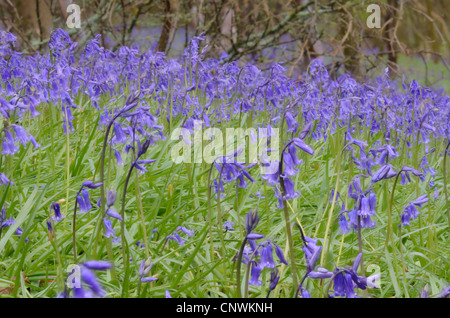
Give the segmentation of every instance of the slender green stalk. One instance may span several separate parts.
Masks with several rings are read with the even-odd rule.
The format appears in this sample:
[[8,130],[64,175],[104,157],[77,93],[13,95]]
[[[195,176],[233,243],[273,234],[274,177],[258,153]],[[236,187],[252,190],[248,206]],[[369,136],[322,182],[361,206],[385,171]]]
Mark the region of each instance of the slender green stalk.
[[144,243],[144,248],[147,260],[150,256],[149,247],[148,248],[149,242],[146,227],[145,219],[144,214],[142,202],[142,197],[140,192],[140,188],[138,175],[138,171],[136,171],[135,178],[136,195],[136,199],[138,203],[139,215],[142,227],[145,244]]
[[[448,191],[447,186],[447,178],[446,163],[446,159],[449,149],[450,145],[450,141],[449,141],[444,153],[443,162],[443,183],[445,198],[447,214],[447,216],[449,227],[449,235],[450,233],[450,207]],[[450,234],[449,237],[450,239]]]
[[73,252],[73,256],[74,264],[77,264],[77,258],[76,239],[76,215],[77,211],[78,201],[79,200],[75,199],[75,205],[73,215],[72,230],[72,234]]
[[410,298],[409,297],[409,296],[407,288],[406,271],[405,260],[403,251],[402,232],[402,228],[400,225],[399,230],[399,240],[401,259],[402,269],[403,283],[406,297]]
[[364,277],[365,275],[365,269],[363,259],[363,255],[362,241],[361,222],[361,217],[359,214],[357,217],[357,227],[358,241],[358,245],[359,253],[361,254],[360,265],[361,272]]
[[122,255],[123,259],[124,271],[125,275],[124,282],[122,289],[122,297],[128,297],[128,284],[129,274],[128,270],[129,260],[129,253],[128,244],[126,240],[125,233],[125,208],[126,196],[128,185],[134,166],[134,164],[132,164],[128,172],[127,178],[126,178],[122,197],[122,201],[121,210],[120,214],[122,218],[121,225],[121,233]]
[[237,286],[237,294],[238,298],[242,298],[241,285],[241,265],[243,252],[248,239],[247,240],[247,236],[245,236],[240,248],[237,260],[236,278]]
[[100,159],[101,163],[100,172],[100,182],[102,183],[101,190],[101,212],[98,219],[95,234],[95,239],[93,249],[93,257],[96,258],[97,254],[97,248],[101,230],[101,225],[102,221],[106,214],[106,198],[105,183],[104,185],[105,179],[105,159],[107,143],[110,130],[113,124],[116,117],[114,117],[109,123],[107,127],[101,153]]
[[[69,200],[70,180],[70,130],[68,114],[67,108],[67,104],[64,108],[65,112],[66,122],[66,188],[67,186],[66,192],[65,213],[66,216],[68,214]],[[66,220],[67,219],[64,219],[64,225]]]
[[58,286],[60,291],[64,290],[64,282],[62,266],[61,257],[57,241],[56,230],[51,214],[52,205],[50,205],[49,212],[49,223],[50,221],[52,231],[50,232],[49,233],[49,239],[51,243],[52,244],[56,254],[57,268],[57,278]]
[[400,170],[397,174],[396,178],[395,179],[391,194],[391,196],[388,207],[388,221],[386,238],[384,247],[384,251],[386,249],[389,243],[390,236],[392,235],[392,229],[393,225],[392,218],[392,213],[394,197],[396,186],[398,182],[398,179],[400,175],[403,170]]
[[320,263],[322,266],[326,266],[328,250],[328,244],[327,246],[328,237],[328,233],[330,230],[331,226],[331,222],[335,205],[339,186],[341,167],[341,162],[343,154],[343,152],[346,147],[345,145],[344,148],[339,153],[338,157],[336,161],[337,167],[337,173],[336,182],[335,186],[334,191],[331,208],[330,208],[328,216],[327,224],[324,237],[324,241],[323,246],[327,248],[327,250],[322,253]]
[[211,180],[214,162],[210,165],[210,169],[208,177],[208,181],[207,186],[208,186],[207,190],[207,194],[208,214],[209,232],[210,240],[210,251],[211,263],[213,263],[214,255],[213,231],[212,228],[212,217],[211,196]]

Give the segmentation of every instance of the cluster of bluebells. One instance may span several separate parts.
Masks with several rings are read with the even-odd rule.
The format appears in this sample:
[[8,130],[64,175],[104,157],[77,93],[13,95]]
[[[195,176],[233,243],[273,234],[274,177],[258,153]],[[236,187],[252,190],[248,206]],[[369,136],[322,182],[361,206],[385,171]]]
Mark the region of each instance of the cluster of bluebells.
[[[396,177],[400,177],[402,186],[408,184],[411,180],[411,174],[422,179],[423,173],[413,168],[407,167],[402,167],[398,173],[390,164],[385,164],[377,171],[371,175],[371,182],[368,190],[363,191],[361,187],[360,176],[358,176],[349,184],[348,196],[356,202],[353,210],[345,210],[345,204],[342,205],[342,210],[339,216],[339,224],[341,233],[348,233],[350,229],[357,230],[358,226],[358,217],[360,217],[361,228],[370,228],[375,226],[376,222],[372,219],[376,213],[376,202],[377,198],[372,186],[378,182]],[[418,213],[417,206],[421,207],[429,199],[424,195],[411,202],[406,206],[401,218],[403,225],[409,225],[409,220],[417,217]],[[391,148],[392,154],[393,157],[395,151]],[[385,154],[390,151],[384,150]],[[344,216],[347,214],[349,219]]]
[[[360,217],[361,223],[361,228],[369,228],[375,226],[375,221],[372,219],[376,212],[376,196],[374,192],[370,191],[363,192],[361,188],[360,180],[361,179],[357,178],[350,183],[348,193],[349,197],[354,200],[355,204],[354,209],[350,210],[341,212],[339,221],[340,229],[342,233],[347,233],[350,229],[357,230],[358,226],[358,216]],[[347,213],[349,219],[348,222],[345,216],[345,212]],[[343,203],[343,210],[345,210],[345,206]]]
[[380,278],[379,274],[375,274],[368,277],[358,275],[357,271],[362,257],[361,253],[359,254],[350,268],[336,267],[333,273],[324,268],[316,266],[322,251],[322,246],[317,245],[318,240],[301,235],[304,241],[303,248],[306,264],[306,273],[297,291],[297,295],[301,293],[302,298],[310,298],[310,294],[303,284],[306,278],[317,279],[333,279],[334,291],[327,296],[332,297],[340,297],[353,298],[357,297],[356,288],[363,290],[367,288],[379,288],[376,281]]
[[149,260],[144,259],[141,263],[139,270],[139,278],[140,282],[144,283],[149,282],[155,281],[158,279],[157,278],[149,276],[146,276],[151,272],[151,268],[152,270],[154,264],[148,259]]
[[215,159],[213,163],[217,171],[218,175],[213,182],[214,183],[213,188],[215,193],[222,198],[225,194],[224,183],[230,183],[236,180],[238,188],[247,188],[247,180],[253,183],[255,181],[248,172],[255,164],[246,165],[238,162],[238,156],[243,152],[241,147],[232,154],[227,156],[222,156]]
[[[279,262],[288,265],[284,255],[280,247],[271,240],[267,240],[257,245],[254,240],[249,240],[250,249],[244,250],[244,256],[242,260],[243,264],[247,264],[250,260],[251,264],[251,277],[249,281],[249,285],[259,286],[263,283],[260,279],[261,271],[267,268],[272,270],[271,285],[276,285],[279,279],[278,273],[276,267],[276,263],[274,259],[274,250]],[[274,290],[274,287],[269,289]]]
[[[332,80],[320,58],[313,61],[303,81],[295,81],[283,75],[285,69],[279,64],[273,64],[267,74],[249,63],[240,69],[237,62],[223,63],[226,54],[218,60],[211,59],[203,60],[208,46],[201,47],[205,36],[194,37],[179,60],[168,59],[160,52],[147,51],[141,54],[136,48],[120,47],[115,53],[101,46],[100,34],[88,42],[78,58],[75,54],[77,45],[64,30],[58,29],[50,37],[49,52],[38,59],[20,54],[12,48],[17,39],[13,34],[1,31],[0,49],[1,85],[7,89],[1,92],[0,109],[3,118],[9,118],[13,112],[21,116],[28,111],[32,117],[41,115],[36,109],[43,103],[50,103],[60,111],[63,117],[63,128],[65,132],[73,131],[74,112],[80,109],[73,100],[82,93],[100,113],[100,126],[112,125],[114,135],[109,142],[119,165],[124,163],[122,156],[148,138],[150,144],[165,138],[158,121],[161,116],[166,120],[184,115],[185,127],[190,128],[194,120],[203,120],[207,127],[239,117],[244,113],[251,115],[263,112],[271,115],[270,122],[257,124],[267,128],[267,138],[273,136],[272,124],[284,120],[291,137],[278,163],[263,156],[260,161],[263,179],[273,186],[281,208],[282,201],[297,197],[300,192],[294,188],[293,179],[301,162],[296,153],[296,147],[309,154],[314,152],[303,140],[310,131],[312,140],[326,139],[339,128],[348,126],[347,141],[359,147],[359,156],[352,156],[356,166],[371,176],[374,165],[388,166],[398,155],[404,139],[408,148],[418,135],[425,146],[427,155],[435,151],[427,148],[431,137],[448,137],[448,96],[439,91],[421,87],[415,80],[408,85],[403,82],[403,92],[397,89],[387,74],[371,83],[359,83],[346,74]],[[247,172],[250,167],[240,164],[226,164],[217,162],[218,171],[224,170],[223,177],[215,180],[215,193],[223,193],[223,182],[238,181],[238,186],[246,187],[246,180],[254,180]],[[30,141],[37,147],[36,140],[17,123],[4,127],[3,151],[8,154],[17,153],[19,143],[23,145]],[[367,126],[371,134],[383,132],[386,145],[374,145],[366,151],[367,143],[351,137],[357,130],[355,122]],[[131,91],[123,108],[110,110],[107,106],[117,101],[125,91]],[[421,160],[421,168],[434,178],[435,170],[429,166],[426,156]],[[136,159],[132,164],[142,172],[147,171],[143,165],[150,161]],[[283,171],[270,168],[271,173],[263,173],[271,165],[282,165]],[[201,103],[193,91],[203,94],[207,102]],[[420,103],[432,104],[433,108],[419,108]],[[307,124],[303,131],[299,131],[299,120]],[[393,138],[391,131],[401,132],[405,135]],[[286,100],[297,101],[286,107],[282,106]],[[110,100],[102,107],[99,102],[105,98]],[[366,221],[367,227],[374,223],[368,217]],[[152,110],[150,100],[157,106]],[[186,87],[186,77],[190,79]]]
[[423,207],[421,206],[430,200],[428,199],[427,195],[423,195],[418,198],[414,200],[409,202],[409,204],[404,207],[404,210],[401,216],[401,221],[402,225],[410,225],[410,220],[413,219],[417,218],[419,214],[417,207]]
[[[293,199],[299,196],[299,192],[295,190],[293,178],[299,171],[296,167],[300,165],[303,160],[298,158],[297,152],[297,148],[310,155],[314,155],[314,150],[302,140],[309,134],[312,127],[312,123],[308,123],[298,135],[298,137],[294,137],[285,145],[281,155],[280,161],[274,160],[268,160],[268,158],[263,156],[261,162],[263,173],[261,176],[269,185],[274,187],[275,191],[275,197],[278,198],[278,208],[283,209],[283,201]],[[288,131],[292,131],[292,136],[297,128],[293,129],[292,117],[288,111],[287,114],[286,119],[288,126]],[[265,171],[269,171],[269,173],[264,173]]]
[[[12,217],[8,219],[7,218],[6,210],[5,207],[2,207],[0,213],[0,230],[11,226],[15,224],[15,219]],[[20,236],[21,234],[22,236],[23,232],[22,228],[18,227],[17,228],[15,231],[15,234]],[[25,241],[28,242],[28,238],[26,238]],[[1,230],[0,232],[1,234]]]
[[247,212],[245,225],[247,233],[246,238],[246,242],[248,242],[248,246],[245,244],[242,255],[241,262],[248,265],[251,265],[251,276],[248,282],[249,285],[259,286],[263,284],[260,278],[261,271],[265,268],[272,269],[270,283],[269,294],[274,289],[278,282],[279,278],[278,271],[276,268],[276,263],[274,260],[274,252],[278,258],[279,262],[288,265],[288,263],[280,247],[271,240],[266,240],[258,244],[257,240],[263,239],[264,235],[255,233],[253,232],[259,222],[259,217],[256,210]]
[[[301,194],[293,182],[302,163],[299,151],[312,155],[316,152],[307,143],[326,141],[338,130],[346,129],[346,150],[350,151],[353,164],[362,172],[349,184],[348,195],[353,201],[350,210],[343,205],[338,221],[342,232],[375,226],[374,218],[377,207],[376,183],[398,176],[405,187],[414,175],[431,188],[436,187],[435,178],[437,172],[429,162],[429,156],[436,152],[436,148],[430,149],[430,140],[450,137],[450,98],[442,91],[422,87],[414,80],[408,84],[403,80],[401,90],[386,74],[367,83],[358,83],[346,73],[332,80],[320,58],[313,60],[306,75],[299,81],[284,76],[285,69],[279,64],[273,64],[268,73],[249,63],[240,68],[238,62],[226,62],[226,53],[218,59],[204,59],[208,46],[201,47],[205,35],[194,36],[180,59],[169,59],[162,53],[149,50],[142,53],[136,48],[122,47],[114,52],[102,47],[100,34],[87,43],[78,57],[75,53],[77,45],[64,30],[56,29],[50,37],[49,52],[35,57],[13,50],[17,38],[9,32],[0,31],[0,103],[2,155],[13,156],[31,144],[34,148],[41,147],[37,139],[24,128],[24,118],[43,116],[44,107],[51,107],[62,116],[60,131],[69,134],[75,131],[74,120],[84,109],[75,100],[80,97],[99,113],[99,129],[112,128],[113,136],[107,139],[118,165],[124,164],[124,155],[132,154],[131,167],[147,173],[146,165],[156,160],[142,159],[148,148],[164,138],[162,121],[172,124],[171,120],[182,118],[186,129],[192,130],[194,120],[200,120],[211,127],[247,116],[252,120],[262,113],[267,122],[257,123],[259,131],[265,131],[267,139],[266,152],[259,159],[262,181],[273,187],[279,208],[284,208],[284,201],[296,198]],[[354,288],[370,287],[373,281],[357,275],[355,264],[350,268],[338,268],[332,273],[315,266],[322,249],[315,239],[304,237],[303,249],[307,264],[307,278],[334,278],[334,297],[354,297]],[[272,270],[270,291],[279,278],[273,258],[273,249],[282,263],[287,263],[278,246],[269,240],[257,244],[265,236],[253,232],[259,219],[256,214],[249,214],[246,220],[248,246],[244,247],[242,262],[252,265],[251,284],[258,285],[261,270],[268,267]],[[249,173],[255,164],[237,163],[238,151],[230,156],[220,157],[213,162],[218,174],[213,187],[219,199],[225,192],[224,184],[236,181],[237,186],[244,188],[257,178]],[[267,154],[273,151],[270,139],[275,136],[274,126],[281,121],[290,135],[278,160],[270,160]],[[102,266],[87,262],[83,264],[85,282],[90,288],[76,291],[78,295],[103,295],[91,270],[106,269],[107,265]],[[115,234],[111,219],[123,220],[115,210],[116,193],[109,190],[106,200],[105,235],[109,237]],[[396,172],[394,161],[404,152],[409,158],[413,158],[414,144],[424,148],[425,154],[417,163],[417,169],[405,167]],[[418,216],[419,210],[429,198],[421,196],[406,205],[401,216],[402,225],[407,225]],[[77,203],[82,213],[91,210],[89,190],[102,186],[86,180],[77,194]],[[181,235],[193,236],[193,231],[179,226],[165,241],[174,240],[181,246],[185,242]],[[363,126],[371,137],[381,133],[383,138],[371,145],[355,138],[363,131]],[[14,186],[12,171],[2,171],[0,175],[0,186]],[[52,202],[53,221],[60,222],[65,216],[61,214],[59,203]],[[14,225],[14,217],[7,218],[3,207],[0,218],[2,228]],[[144,261],[138,274],[142,281],[152,268]],[[366,190],[361,187],[360,178],[370,178],[370,184]],[[129,92],[124,107],[114,107]],[[226,231],[234,231],[232,222],[224,222]],[[304,298],[310,294],[301,284],[299,289]],[[18,227],[15,233],[21,235],[23,231]],[[300,132],[300,122],[305,124]]]
[[92,207],[91,203],[90,202],[89,193],[87,189],[94,189],[98,188],[102,186],[102,183],[95,183],[92,181],[85,181],[80,189],[77,194],[77,203],[79,207],[81,212],[88,212]]

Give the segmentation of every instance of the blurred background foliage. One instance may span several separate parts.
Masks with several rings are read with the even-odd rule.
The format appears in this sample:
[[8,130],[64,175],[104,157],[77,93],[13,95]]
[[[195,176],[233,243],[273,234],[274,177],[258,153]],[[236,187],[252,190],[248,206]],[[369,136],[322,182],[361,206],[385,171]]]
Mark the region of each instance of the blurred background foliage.
[[[263,68],[274,62],[283,62],[287,70],[287,75],[301,77],[312,58],[321,57],[324,61],[333,77],[348,72],[360,79],[382,73],[386,67],[390,68],[391,77],[407,76],[416,78],[427,86],[441,86],[449,90],[450,32],[450,12],[448,0],[356,0],[262,0],[256,1],[242,0],[5,0],[0,0],[0,29],[12,32],[19,38],[22,52],[29,53],[46,49],[46,44],[53,29],[60,28],[67,30],[74,40],[79,42],[78,50],[82,49],[85,42],[101,33],[103,46],[112,50],[124,45],[130,46],[137,45],[142,49],[150,49],[164,52],[169,56],[178,57],[191,38],[204,32],[209,49],[207,55],[217,58],[222,55],[223,61],[238,60],[242,63],[256,62]],[[78,4],[81,9],[81,29],[68,29],[66,22],[69,15],[66,8],[70,4]],[[381,7],[381,28],[368,29],[366,22],[371,13],[366,10],[371,3]]]

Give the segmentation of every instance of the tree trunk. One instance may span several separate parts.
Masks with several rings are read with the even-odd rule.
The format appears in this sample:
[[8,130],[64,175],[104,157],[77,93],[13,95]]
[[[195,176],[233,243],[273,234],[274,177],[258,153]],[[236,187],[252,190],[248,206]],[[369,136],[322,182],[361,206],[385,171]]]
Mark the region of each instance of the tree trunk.
[[173,37],[177,24],[178,16],[177,18],[178,8],[178,4],[176,0],[165,0],[165,9],[163,25],[162,31],[158,42],[157,49],[158,52],[163,52],[167,53],[168,44],[170,40],[171,33]]
[[42,41],[49,38],[52,31],[53,25],[52,16],[49,4],[49,2],[44,0],[23,0],[19,1],[15,1],[16,7],[21,19],[20,24],[21,24],[21,28],[26,35],[30,37],[37,37]]
[[398,0],[388,0],[389,7],[386,8],[386,15],[385,20],[387,23],[383,33],[383,37],[385,42],[385,44],[388,50],[388,66],[392,75],[394,75],[398,72],[397,55],[394,44],[395,40],[394,35],[395,29],[397,22],[398,16],[397,12],[399,5]]

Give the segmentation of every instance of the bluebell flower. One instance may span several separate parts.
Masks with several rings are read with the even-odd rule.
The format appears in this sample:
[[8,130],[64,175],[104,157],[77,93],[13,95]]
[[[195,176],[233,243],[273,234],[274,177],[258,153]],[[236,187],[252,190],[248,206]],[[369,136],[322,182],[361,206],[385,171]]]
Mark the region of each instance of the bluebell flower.
[[181,236],[176,232],[175,231],[172,235],[172,236],[174,239],[175,240],[178,242],[179,246],[183,246],[185,242],[185,240],[181,238]]
[[298,138],[293,138],[292,140],[295,145],[296,146],[300,149],[309,154],[312,155],[314,154],[314,150],[305,143],[304,143],[302,139]]
[[[250,238],[250,240],[247,236],[248,240],[248,242],[251,249],[255,254],[255,256],[257,256],[259,255],[258,248],[257,250],[258,246],[256,243],[255,239]],[[264,236],[256,233],[257,239],[262,239]]]
[[0,185],[9,185],[7,184],[13,185],[13,182],[12,182],[7,178],[5,174],[1,173],[0,174]]
[[300,195],[298,191],[297,193],[295,190],[293,181],[289,178],[283,178],[284,185],[285,191],[285,195],[284,199],[287,200],[293,199],[299,196]]
[[104,292],[101,286],[98,282],[96,277],[94,273],[86,267],[82,267],[81,270],[81,277],[84,282],[88,285],[93,292],[95,294],[100,297],[104,297]]
[[180,225],[177,229],[177,231],[181,231],[190,237],[194,236],[194,231],[193,231],[181,226]]
[[255,233],[251,233],[247,235],[247,239],[250,241],[252,241],[264,238],[264,235]]
[[396,173],[393,168],[390,164],[386,164],[380,168],[375,174],[373,174],[371,181],[372,184],[378,182],[382,180],[389,179],[395,177],[397,173]]
[[140,171],[143,172],[147,172],[148,170],[144,167],[140,165],[142,165],[152,163],[156,161],[155,159],[151,159],[147,160],[138,160],[134,163],[134,167]]
[[23,234],[23,229],[19,227],[17,227],[16,231],[15,229],[15,234],[20,236],[21,235]]
[[259,278],[261,272],[261,268],[257,262],[256,261],[252,261],[251,276],[250,280],[249,281],[249,285],[257,286],[261,286],[262,285],[262,281]]
[[94,295],[92,291],[90,290],[86,290],[81,286],[79,287],[74,287],[73,290],[73,297],[76,298],[93,298]]
[[280,275],[278,273],[278,269],[275,268],[275,270],[271,271],[271,275],[269,288],[269,292],[275,289],[277,285],[280,278]]
[[421,295],[420,298],[427,298],[429,295],[429,288],[427,284],[421,291]]
[[298,126],[299,126],[297,122],[289,111],[287,112],[286,113],[286,122],[288,126],[288,127],[287,131],[290,132],[295,133],[297,130]]
[[105,232],[106,230],[105,237],[115,236],[115,232],[113,228],[112,229],[112,224],[110,220],[107,218],[102,219],[104,220]]
[[77,196],[77,202],[81,212],[88,212],[89,210],[86,205],[83,197],[79,194]]
[[315,267],[317,262],[318,261],[322,250],[322,246],[317,246],[317,240],[312,239],[306,236],[305,237],[305,241],[303,246],[303,250],[305,254],[305,258],[307,263],[307,270],[308,272],[313,271]]
[[77,199],[79,206],[80,204],[80,209],[82,212],[86,212],[90,210],[92,207],[90,203],[89,194],[89,193],[86,188],[82,188],[81,192],[81,196],[79,195],[77,195]]
[[250,256],[253,252],[252,248],[248,246],[245,246],[242,254],[242,263],[247,264],[250,259]]
[[303,159],[298,159],[296,152],[296,148],[294,144],[292,142],[287,148],[289,155],[294,166],[296,166],[302,163],[303,161]]
[[120,152],[118,150],[114,150],[114,154],[118,165],[123,165],[124,163],[121,156]]
[[158,279],[154,277],[143,277],[142,279],[141,277],[141,282],[145,283],[155,281]]
[[303,287],[301,287],[301,292],[302,298],[311,298],[310,293]]
[[102,183],[95,183],[92,181],[86,181],[82,183],[82,187],[86,187],[92,189],[98,188],[102,186],[104,184]]
[[113,206],[116,200],[116,192],[111,190],[110,189],[107,193],[106,202],[107,207],[109,207]]
[[58,203],[52,202],[52,207],[54,211],[55,215],[56,216],[52,217],[53,221],[59,222],[66,217],[62,215],[60,209],[60,205]]
[[273,248],[270,242],[269,241],[262,245],[260,254],[261,256],[261,261],[260,265],[261,269],[268,268],[274,268],[275,264],[273,258]]
[[123,220],[120,214],[116,212],[114,208],[108,208],[106,212],[106,214],[110,217],[117,219],[121,221],[123,221]]
[[226,231],[234,231],[233,224],[234,226],[234,222],[226,221],[225,221],[223,226],[225,227]]
[[53,233],[52,225],[50,221],[47,220],[46,222],[47,224],[47,228],[50,235]]
[[307,275],[309,278],[318,279],[322,279],[331,278],[333,275],[333,273],[328,271],[327,269],[320,267],[316,267],[318,268],[314,271],[309,272]]
[[256,227],[259,221],[259,217],[257,213],[257,212],[256,208],[254,211],[250,210],[246,215],[245,227],[246,227],[247,234],[250,234]]
[[349,232],[350,230],[348,224],[347,217],[346,219],[345,213],[341,213],[339,217],[339,222],[338,220],[339,227],[341,234],[344,234]]
[[128,139],[125,134],[120,124],[115,122],[114,125],[114,133],[115,135],[114,139],[116,143],[124,143],[128,141]]
[[92,260],[84,263],[82,264],[89,269],[94,270],[106,270],[112,268],[111,263],[104,261],[96,261]]
[[2,228],[4,228],[12,225],[16,223],[15,222],[14,218],[9,218],[11,219],[6,219],[6,220],[2,222],[1,227]]
[[277,256],[281,263],[285,263],[283,264],[288,265],[288,263],[281,249],[278,245],[274,244],[275,246],[275,251]]
[[448,298],[450,295],[450,285],[446,287],[445,287],[442,292],[438,295],[438,298]]
[[4,207],[2,207],[0,213],[0,226],[6,219],[6,211]]
[[345,297],[346,295],[345,281],[344,274],[341,272],[337,272],[340,270],[336,269],[335,272],[336,272],[333,283],[334,283],[334,296],[337,297]]
[[428,201],[427,195],[423,195],[421,196],[415,200],[411,201],[407,206],[405,206],[404,210],[401,216],[401,221],[404,226],[409,225],[410,225],[410,220],[413,219],[417,218],[419,214],[417,207],[420,207]]
[[150,258],[147,260],[144,259],[141,263],[139,270],[139,273],[140,281],[144,283],[149,282],[155,281],[158,279],[154,277],[146,277],[144,276],[148,275],[153,267],[153,263],[151,263]]

